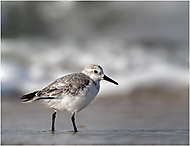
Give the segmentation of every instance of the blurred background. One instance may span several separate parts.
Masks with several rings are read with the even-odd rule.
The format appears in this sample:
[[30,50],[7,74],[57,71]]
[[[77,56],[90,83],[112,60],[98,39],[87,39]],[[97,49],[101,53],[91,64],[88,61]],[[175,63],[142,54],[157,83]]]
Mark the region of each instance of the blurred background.
[[[125,129],[129,128],[142,129],[188,129],[188,74],[189,55],[188,48],[188,2],[7,2],[1,3],[2,48],[1,86],[2,96],[2,128],[7,130],[11,127],[13,129],[27,123],[30,123],[27,127],[31,127],[31,120],[26,120],[21,123],[16,115],[21,112],[26,118],[24,111],[35,114],[34,109],[38,114],[34,115],[43,121],[42,117],[47,118],[49,116],[42,116],[39,111],[46,112],[38,105],[26,105],[20,104],[19,98],[24,94],[42,88],[57,78],[72,72],[80,72],[86,64],[99,64],[104,68],[104,72],[119,83],[117,87],[102,80],[100,93],[95,101],[79,115],[81,123],[85,123],[87,128],[98,128],[102,127],[106,128],[105,124],[109,121],[108,129]],[[169,139],[157,141],[151,139],[153,143],[187,143],[187,135],[180,135],[182,139]],[[3,141],[5,145],[10,143],[10,132],[6,133],[4,131]],[[119,139],[118,144],[131,142],[137,145],[137,141],[127,141]],[[35,121],[34,127],[37,125],[43,127],[43,122]],[[9,122],[16,119],[16,126]],[[25,143],[30,143],[26,137]],[[110,142],[105,139],[102,143]],[[102,119],[100,124],[97,119]],[[138,143],[148,142],[143,140]],[[107,113],[107,119],[103,118]],[[46,124],[43,128],[48,128]],[[92,114],[97,115],[93,118]],[[65,123],[69,128],[69,124]]]

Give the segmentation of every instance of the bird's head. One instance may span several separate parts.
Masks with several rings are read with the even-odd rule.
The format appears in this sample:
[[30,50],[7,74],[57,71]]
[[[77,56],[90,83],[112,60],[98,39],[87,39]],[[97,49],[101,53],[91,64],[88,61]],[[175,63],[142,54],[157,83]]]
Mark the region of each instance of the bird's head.
[[89,65],[85,66],[85,67],[82,72],[83,73],[87,75],[92,79],[95,81],[105,80],[113,83],[117,85],[118,85],[118,83],[110,78],[104,74],[103,69],[100,65],[96,65],[92,64],[93,65]]

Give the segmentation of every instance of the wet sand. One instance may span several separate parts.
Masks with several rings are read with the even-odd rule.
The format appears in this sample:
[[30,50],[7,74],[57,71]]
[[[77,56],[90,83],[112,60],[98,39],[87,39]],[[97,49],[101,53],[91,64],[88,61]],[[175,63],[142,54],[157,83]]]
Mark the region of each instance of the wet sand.
[[77,114],[76,121],[79,131],[79,132],[75,134],[71,133],[72,127],[70,119],[70,114],[65,112],[59,112],[56,121],[56,130],[54,134],[49,131],[51,122],[51,115],[52,111],[37,103],[25,104],[20,103],[19,100],[14,101],[2,100],[2,144],[188,144],[188,93],[186,88],[171,90],[165,89],[161,87],[147,87],[145,88],[137,88],[129,93],[106,95],[103,97],[99,97],[86,108]]

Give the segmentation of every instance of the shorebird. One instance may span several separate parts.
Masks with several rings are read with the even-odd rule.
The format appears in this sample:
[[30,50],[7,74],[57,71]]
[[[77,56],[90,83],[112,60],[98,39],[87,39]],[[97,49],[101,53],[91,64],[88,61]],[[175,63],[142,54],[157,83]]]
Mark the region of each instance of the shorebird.
[[118,83],[107,76],[105,75],[101,66],[92,64],[93,65],[87,65],[82,71],[82,72],[70,74],[57,79],[46,87],[41,90],[36,91],[25,95],[21,98],[23,103],[26,103],[35,101],[39,101],[44,104],[49,108],[53,109],[55,111],[52,115],[51,131],[54,132],[55,130],[55,120],[57,111],[68,111],[72,114],[71,119],[74,131],[73,130],[74,133],[78,132],[75,122],[75,114],[80,111],[84,108],[95,98],[99,91],[100,86],[100,82],[101,80],[105,80],[113,83],[117,85],[118,85]]

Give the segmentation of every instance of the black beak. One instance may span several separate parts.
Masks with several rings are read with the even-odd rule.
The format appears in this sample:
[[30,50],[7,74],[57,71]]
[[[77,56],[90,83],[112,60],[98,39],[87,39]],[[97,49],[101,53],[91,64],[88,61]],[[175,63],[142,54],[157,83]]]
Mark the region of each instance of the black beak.
[[104,81],[105,80],[113,83],[117,85],[118,85],[118,83],[107,76],[105,74],[103,77]]

